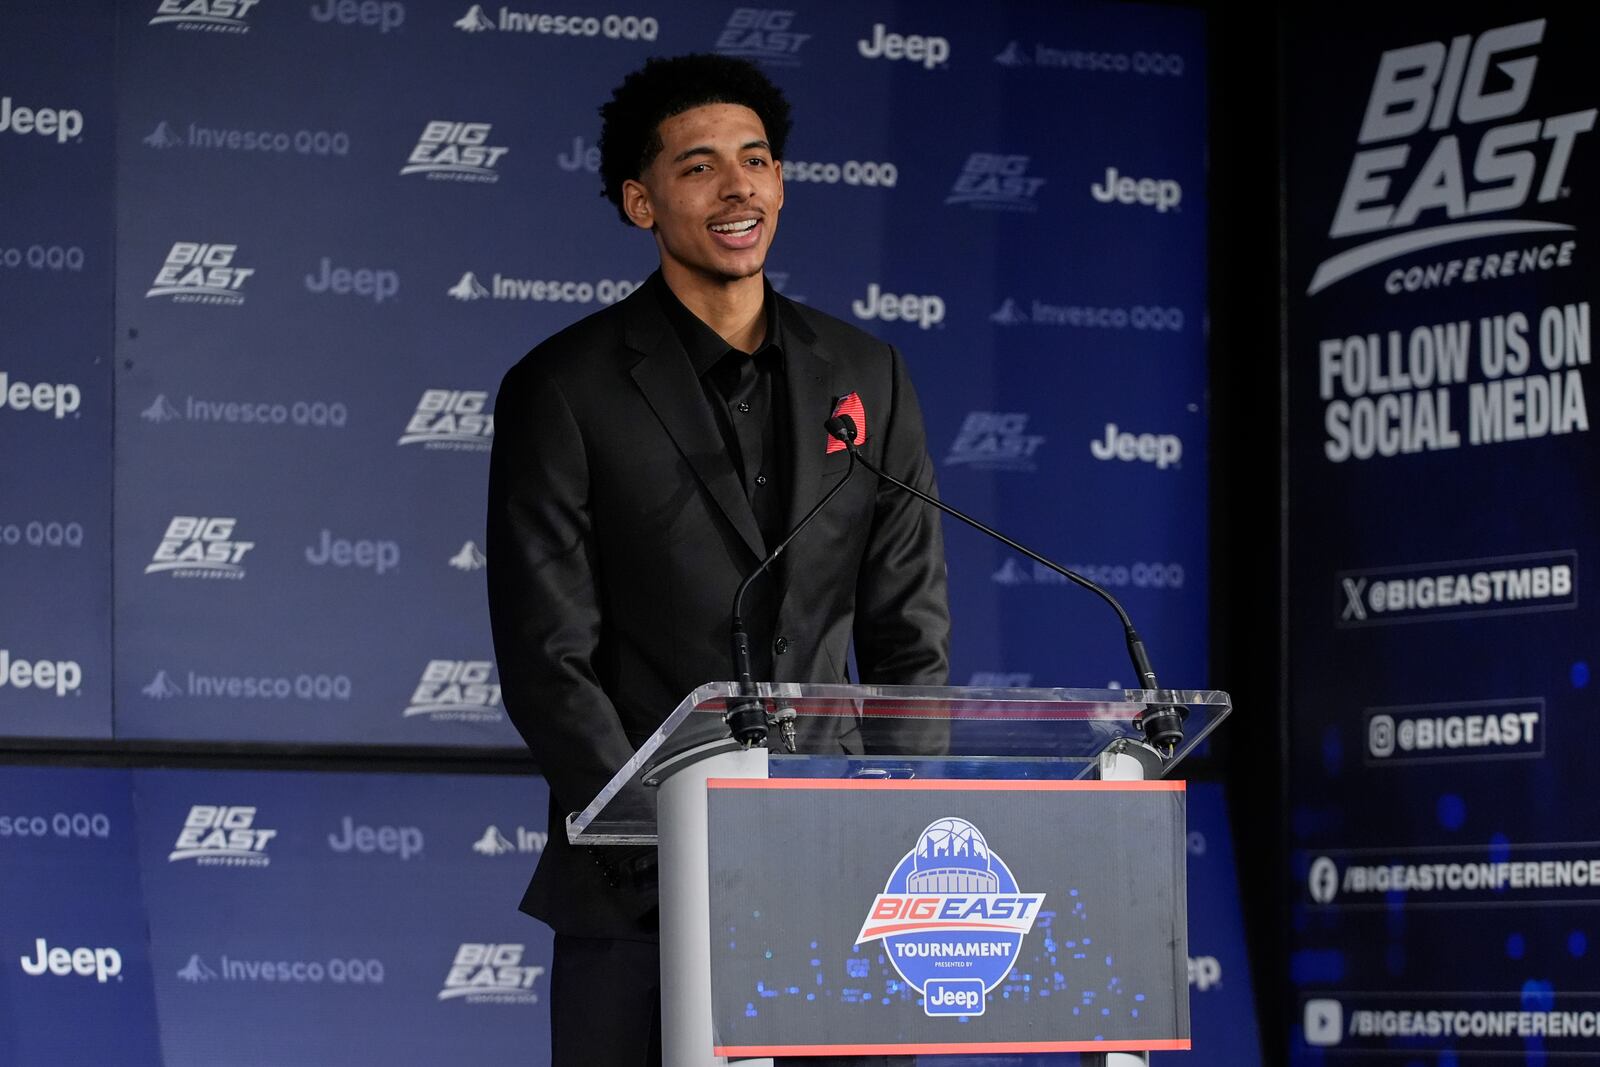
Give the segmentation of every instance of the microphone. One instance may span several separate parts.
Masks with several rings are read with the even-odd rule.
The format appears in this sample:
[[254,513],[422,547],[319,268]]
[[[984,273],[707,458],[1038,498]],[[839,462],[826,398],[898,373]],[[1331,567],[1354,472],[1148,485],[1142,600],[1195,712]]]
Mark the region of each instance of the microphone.
[[[752,674],[750,643],[742,615],[742,603],[746,593],[756,578],[769,568],[795,539],[845,486],[855,472],[858,457],[853,449],[849,449],[850,455],[846,472],[837,484],[825,494],[757,567],[746,576],[736,591],[731,612],[730,633],[736,689],[723,718],[732,735],[745,748],[761,745],[768,739],[769,725],[763,704],[756,694]],[[796,733],[795,716],[791,713],[777,718],[786,747],[793,753],[796,749]]]
[[[840,441],[854,459],[880,478],[987,535],[1099,596],[1115,611],[1124,627],[1127,649],[1141,688],[1149,690],[1159,688],[1149,655],[1128,614],[1111,593],[1093,581],[1038,554],[972,517],[887,473],[860,454],[855,442],[859,434],[851,415],[841,414],[829,418],[823,425],[830,436]],[[1146,708],[1137,721],[1148,743],[1169,757],[1183,738],[1182,725],[1189,712],[1184,706],[1158,705]]]

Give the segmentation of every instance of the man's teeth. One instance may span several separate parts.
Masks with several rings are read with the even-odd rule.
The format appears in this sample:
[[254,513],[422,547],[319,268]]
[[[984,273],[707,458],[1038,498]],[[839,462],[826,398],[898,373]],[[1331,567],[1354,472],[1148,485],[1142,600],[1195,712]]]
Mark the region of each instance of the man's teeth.
[[759,220],[751,219],[738,222],[734,222],[712,225],[711,229],[716,232],[728,234],[743,234],[754,228]]

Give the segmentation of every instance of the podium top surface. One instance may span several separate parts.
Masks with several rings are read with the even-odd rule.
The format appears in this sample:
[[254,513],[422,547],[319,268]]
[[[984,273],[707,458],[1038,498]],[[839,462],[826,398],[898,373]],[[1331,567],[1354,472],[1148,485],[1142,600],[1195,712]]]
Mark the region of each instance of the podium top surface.
[[[876,686],[758,682],[756,692],[770,716],[794,714],[795,747],[791,755],[777,726],[768,738],[774,775],[803,776],[814,766],[830,776],[1071,779],[1095,776],[1099,754],[1114,744],[1144,741],[1139,720],[1147,708],[1177,706],[1187,710],[1182,740],[1149,777],[1166,776],[1230,714],[1231,699],[1217,690],[1121,690]],[[568,838],[578,844],[655,843],[657,786],[678,767],[714,753],[738,748],[723,720],[736,683],[712,681],[692,691],[583,811],[566,817]]]

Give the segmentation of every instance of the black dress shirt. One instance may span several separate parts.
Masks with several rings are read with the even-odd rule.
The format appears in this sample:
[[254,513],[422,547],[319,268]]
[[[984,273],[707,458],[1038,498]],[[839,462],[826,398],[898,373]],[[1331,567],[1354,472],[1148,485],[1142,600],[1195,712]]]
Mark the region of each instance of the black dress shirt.
[[739,476],[769,551],[786,534],[789,474],[787,421],[788,407],[784,385],[782,332],[769,285],[765,302],[766,337],[756,352],[747,353],[734,348],[686,307],[658,275],[656,282],[662,307],[687,352],[715,416],[728,453]]

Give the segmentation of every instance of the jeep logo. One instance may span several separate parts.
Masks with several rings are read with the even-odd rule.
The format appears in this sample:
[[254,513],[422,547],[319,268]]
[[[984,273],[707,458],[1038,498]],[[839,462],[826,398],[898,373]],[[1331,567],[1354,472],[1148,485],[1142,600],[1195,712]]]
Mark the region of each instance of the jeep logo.
[[1090,447],[1093,457],[1102,461],[1115,459],[1127,462],[1137,461],[1155,464],[1159,470],[1180,463],[1183,451],[1181,439],[1171,434],[1135,434],[1128,432],[1119,432],[1115,423],[1107,423],[1104,440],[1091,440]]
[[936,295],[892,294],[881,291],[876,282],[869,284],[865,299],[853,301],[851,307],[856,317],[864,320],[903,321],[915,323],[921,329],[926,330],[944,321],[946,308],[944,300]]

